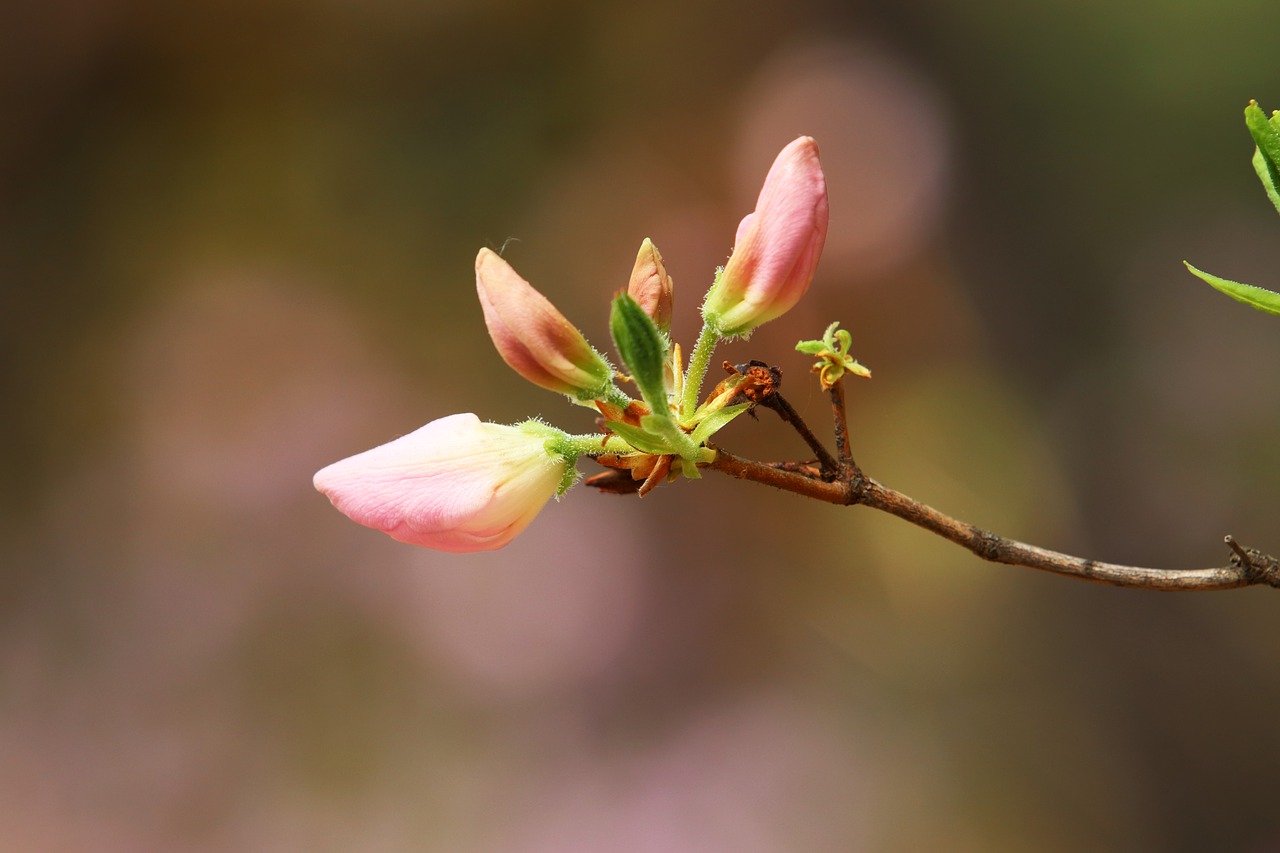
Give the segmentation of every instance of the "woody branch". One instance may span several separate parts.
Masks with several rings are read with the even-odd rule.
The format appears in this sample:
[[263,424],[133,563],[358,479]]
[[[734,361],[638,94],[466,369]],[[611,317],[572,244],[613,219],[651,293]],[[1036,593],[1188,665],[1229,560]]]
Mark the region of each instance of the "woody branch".
[[[1273,556],[1241,546],[1229,535],[1224,540],[1234,554],[1227,565],[1200,569],[1162,569],[1107,563],[1062,553],[1008,538],[955,518],[864,475],[853,461],[849,446],[842,383],[837,381],[831,390],[839,462],[837,475],[833,478],[827,466],[787,463],[763,463],[741,458],[721,448],[708,468],[739,479],[756,482],[817,500],[844,506],[861,505],[889,513],[965,548],[984,560],[1014,566],[1022,566],[1110,585],[1155,590],[1222,590],[1262,584],[1280,588],[1280,562]],[[772,404],[768,408],[787,413],[783,420],[795,426],[807,442],[812,433],[789,405]]]

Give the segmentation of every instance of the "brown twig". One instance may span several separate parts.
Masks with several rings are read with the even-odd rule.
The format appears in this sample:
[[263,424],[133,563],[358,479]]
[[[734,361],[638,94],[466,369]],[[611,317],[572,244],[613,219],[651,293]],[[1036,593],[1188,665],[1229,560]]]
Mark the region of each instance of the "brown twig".
[[739,479],[748,480],[837,505],[863,505],[886,512],[964,547],[985,560],[1009,565],[1022,566],[1111,585],[1156,590],[1217,590],[1264,584],[1280,588],[1280,560],[1255,550],[1241,548],[1228,536],[1228,543],[1236,552],[1228,566],[1200,569],[1178,570],[1139,567],[1100,562],[1049,550],[1001,536],[954,518],[874,480],[859,476],[829,481],[789,468],[781,468],[738,457],[720,448],[709,468]]
[[826,448],[808,426],[799,414],[781,394],[773,392],[761,399],[758,405],[773,410],[786,423],[793,427],[815,454],[824,472],[833,477],[841,471],[841,464]]
[[829,390],[832,402],[835,437],[838,457],[843,469],[856,476],[861,477],[861,472],[852,456],[843,383],[837,380]]
[[[757,406],[773,410],[783,422],[792,426],[815,454],[827,479],[834,479],[840,472],[840,465],[808,426],[796,410],[778,391],[782,381],[782,370],[757,359],[737,366],[725,360],[722,367],[731,377],[711,393],[712,398],[729,382],[737,380],[736,391],[729,401],[731,405],[745,400]],[[755,418],[754,408],[749,413]]]
[[1100,562],[1053,551],[1004,537],[952,517],[863,475],[852,457],[842,383],[837,381],[831,389],[838,462],[832,459],[792,407],[775,392],[762,401],[798,430],[818,455],[821,471],[808,465],[792,463],[758,463],[718,449],[716,460],[707,467],[737,478],[754,481],[825,502],[846,506],[859,504],[886,512],[961,546],[987,561],[1032,568],[1111,585],[1157,590],[1217,590],[1264,584],[1280,588],[1280,560],[1254,549],[1243,548],[1229,535],[1224,540],[1234,553],[1228,566],[1185,570],[1158,569]]

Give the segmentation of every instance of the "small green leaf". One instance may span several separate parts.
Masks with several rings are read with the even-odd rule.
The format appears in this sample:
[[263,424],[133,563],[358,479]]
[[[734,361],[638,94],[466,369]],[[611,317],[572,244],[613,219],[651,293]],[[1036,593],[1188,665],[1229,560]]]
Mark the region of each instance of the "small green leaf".
[[639,427],[619,422],[606,421],[605,426],[615,434],[622,438],[638,451],[658,455],[667,455],[675,452],[662,437],[653,434]]
[[1280,120],[1275,116],[1268,117],[1255,101],[1251,101],[1244,111],[1246,123],[1258,147],[1272,163],[1280,163]]
[[1268,117],[1255,101],[1251,101],[1244,111],[1247,126],[1257,146],[1252,162],[1255,170],[1274,206],[1280,211],[1280,116]]
[[1255,170],[1269,198],[1280,213],[1280,171],[1264,157],[1260,149],[1255,149],[1252,161]]
[[821,341],[801,341],[795,347],[798,352],[815,356],[819,359],[811,369],[818,374],[821,386],[824,391],[830,389],[848,373],[867,378],[871,378],[871,372],[848,354],[852,341],[851,333],[844,329],[839,329],[839,322],[832,322],[825,331]]
[[745,403],[723,408],[709,414],[699,423],[690,437],[695,444],[700,445],[738,416],[750,408],[751,403]]
[[1191,272],[1218,290],[1237,300],[1265,312],[1280,315],[1280,294],[1260,287],[1228,280],[1203,272],[1184,260],[1184,263]]
[[627,294],[620,294],[613,302],[610,320],[610,329],[620,357],[652,412],[670,420],[669,404],[664,379],[667,343],[649,315]]

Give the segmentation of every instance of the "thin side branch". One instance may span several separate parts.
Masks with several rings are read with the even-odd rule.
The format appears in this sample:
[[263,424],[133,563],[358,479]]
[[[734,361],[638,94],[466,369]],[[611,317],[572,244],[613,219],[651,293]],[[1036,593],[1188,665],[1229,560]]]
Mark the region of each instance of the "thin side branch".
[[852,456],[843,383],[838,381],[833,384],[829,390],[832,402],[834,429],[838,457],[845,474],[861,477],[861,472]]
[[1057,552],[1004,537],[949,516],[902,493],[859,474],[829,482],[801,468],[782,468],[741,458],[717,448],[717,457],[708,467],[733,477],[760,483],[817,500],[844,506],[859,504],[887,512],[970,550],[979,557],[992,562],[1032,568],[1111,585],[1156,590],[1219,590],[1262,584],[1280,588],[1280,560],[1257,551],[1240,547],[1229,536],[1227,541],[1235,553],[1229,565],[1202,569],[1176,570],[1140,567],[1100,562]]
[[782,395],[777,393],[770,393],[759,402],[760,406],[771,409],[786,423],[793,427],[815,454],[824,471],[831,475],[837,474],[841,469],[841,465],[831,454],[808,426],[800,415]]

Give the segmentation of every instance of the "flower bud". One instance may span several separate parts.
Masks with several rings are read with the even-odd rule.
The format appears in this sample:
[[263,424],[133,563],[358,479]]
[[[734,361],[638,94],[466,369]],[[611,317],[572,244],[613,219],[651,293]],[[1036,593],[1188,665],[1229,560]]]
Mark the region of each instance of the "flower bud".
[[314,486],[328,497],[337,509],[358,523],[382,531],[399,541],[449,552],[471,552],[501,548],[522,531],[555,493],[564,479],[568,464],[563,457],[548,452],[546,430],[484,423],[473,414],[454,414],[434,421],[398,439],[327,466],[314,476]]
[[797,303],[809,287],[824,244],[828,225],[828,202],[825,180],[813,138],[800,137],[781,150],[767,175],[754,212],[742,220],[731,257],[708,294],[702,310],[707,323],[723,337],[745,336],[754,328],[785,313]]
[[652,320],[660,331],[665,334],[669,333],[673,304],[673,282],[667,273],[661,256],[656,247],[649,238],[645,238],[640,248],[631,276],[627,292]]
[[544,388],[565,394],[578,401],[589,401],[605,397],[612,384],[613,371],[605,360],[594,350],[581,333],[541,294],[526,281],[503,259],[490,249],[480,249],[476,262],[477,290],[490,336],[503,360],[524,378]]

